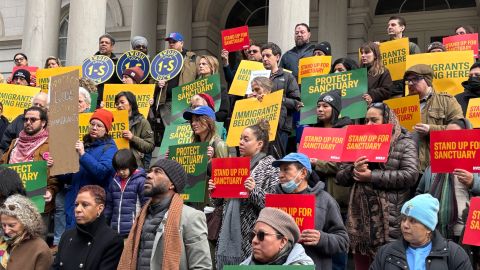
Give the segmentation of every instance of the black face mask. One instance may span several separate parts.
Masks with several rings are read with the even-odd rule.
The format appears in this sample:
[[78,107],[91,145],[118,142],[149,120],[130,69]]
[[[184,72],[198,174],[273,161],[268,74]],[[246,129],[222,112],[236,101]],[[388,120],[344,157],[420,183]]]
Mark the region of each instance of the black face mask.
[[480,91],[480,77],[469,77],[468,81],[468,85],[470,89],[476,91]]

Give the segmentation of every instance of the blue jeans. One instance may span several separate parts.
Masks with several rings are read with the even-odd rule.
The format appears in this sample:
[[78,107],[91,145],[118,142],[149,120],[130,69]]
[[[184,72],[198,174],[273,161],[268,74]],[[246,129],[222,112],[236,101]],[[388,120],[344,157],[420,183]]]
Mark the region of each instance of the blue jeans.
[[60,241],[60,239],[62,235],[65,230],[66,223],[65,214],[65,210],[64,206],[66,190],[67,189],[63,188],[56,194],[55,200],[55,204],[54,225],[54,236],[53,245],[58,245]]

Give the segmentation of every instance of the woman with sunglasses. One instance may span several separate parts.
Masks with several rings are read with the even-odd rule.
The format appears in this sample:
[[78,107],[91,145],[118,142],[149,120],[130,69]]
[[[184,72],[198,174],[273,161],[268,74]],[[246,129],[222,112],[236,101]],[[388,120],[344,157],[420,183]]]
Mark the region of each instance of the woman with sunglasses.
[[53,259],[48,246],[42,237],[44,232],[44,225],[41,217],[36,208],[29,199],[21,195],[17,194],[7,198],[0,208],[0,221],[2,225],[3,233],[6,240],[6,249],[0,253],[0,269],[17,270],[29,269],[44,270],[50,269]]
[[341,164],[336,179],[338,185],[351,187],[347,221],[347,230],[349,234],[351,251],[354,255],[355,269],[367,269],[372,262],[373,258],[380,247],[401,237],[400,228],[401,212],[401,206],[410,198],[411,188],[415,186],[418,178],[418,156],[415,142],[406,130],[400,126],[395,114],[385,103],[374,103],[369,106],[366,115],[366,125],[393,124],[389,155],[386,163],[377,163],[371,162],[364,156],[359,157],[354,163]]
[[154,149],[154,141],[153,132],[149,123],[139,111],[135,95],[129,91],[122,91],[115,96],[115,105],[118,110],[127,110],[129,119],[129,130],[122,131],[122,136],[129,141],[130,148],[134,154],[138,167],[144,168],[145,155],[152,153]]
[[314,265],[313,260],[306,254],[302,245],[298,243],[300,236],[300,231],[292,216],[282,210],[275,208],[267,207],[262,209],[250,235],[250,239],[252,246],[252,254],[240,265]]
[[[250,175],[246,180],[244,184],[247,191],[248,197],[243,199],[212,199],[212,204],[216,207],[223,205],[223,214],[221,228],[219,234],[216,256],[217,268],[219,270],[223,269],[223,265],[237,265],[247,258],[251,253],[252,249],[251,244],[248,240],[248,235],[252,230],[259,213],[265,206],[265,202],[264,198],[266,193],[273,193],[278,182],[278,168],[273,167],[272,163],[275,159],[267,153],[269,141],[269,123],[263,119],[256,124],[248,127],[244,129],[241,135],[239,147],[241,157],[250,157]],[[210,178],[208,190],[211,191],[215,188],[215,184]]]
[[361,57],[361,68],[366,67],[367,69],[368,88],[368,92],[363,95],[364,100],[369,104],[373,102],[381,102],[385,100],[390,98],[391,93],[390,88],[392,85],[392,79],[389,71],[383,64],[382,58],[379,47],[376,43],[370,41],[362,45],[360,49]]

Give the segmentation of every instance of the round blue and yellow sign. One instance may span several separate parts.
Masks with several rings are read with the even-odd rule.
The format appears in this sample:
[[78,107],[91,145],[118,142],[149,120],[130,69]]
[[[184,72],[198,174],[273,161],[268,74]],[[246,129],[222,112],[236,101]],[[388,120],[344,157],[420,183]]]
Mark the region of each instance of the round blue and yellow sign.
[[116,69],[116,73],[119,79],[122,80],[122,75],[125,70],[133,67],[137,66],[145,73],[141,79],[142,82],[147,78],[150,72],[150,62],[147,55],[140,51],[136,50],[131,50],[124,53],[119,59],[117,63]]
[[114,64],[112,60],[108,56],[100,55],[96,55],[89,58],[85,59],[82,65],[82,69],[83,77],[90,78],[96,85],[101,84],[109,80],[114,73]]
[[179,74],[183,67],[184,60],[183,55],[178,50],[168,49],[163,51],[156,55],[151,64],[151,73],[152,77],[156,80],[169,80],[173,78]]

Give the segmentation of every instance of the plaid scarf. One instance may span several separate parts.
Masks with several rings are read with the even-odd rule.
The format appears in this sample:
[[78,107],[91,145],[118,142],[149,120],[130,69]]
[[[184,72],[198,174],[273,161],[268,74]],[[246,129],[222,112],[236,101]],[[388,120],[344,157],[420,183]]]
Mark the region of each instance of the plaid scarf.
[[43,129],[35,135],[30,135],[26,134],[23,130],[20,132],[18,140],[16,141],[12,150],[10,156],[9,164],[13,164],[23,162],[32,161],[35,150],[45,143],[48,139],[48,129]]
[[453,228],[457,221],[458,214],[456,197],[454,183],[456,177],[452,174],[439,173],[435,175],[435,176],[429,193],[433,196],[439,200],[440,204],[438,218],[438,223],[437,227],[440,231],[443,236],[448,239],[453,239],[454,235]]

